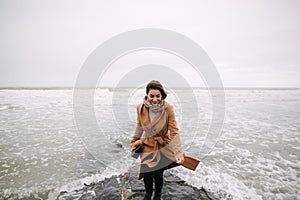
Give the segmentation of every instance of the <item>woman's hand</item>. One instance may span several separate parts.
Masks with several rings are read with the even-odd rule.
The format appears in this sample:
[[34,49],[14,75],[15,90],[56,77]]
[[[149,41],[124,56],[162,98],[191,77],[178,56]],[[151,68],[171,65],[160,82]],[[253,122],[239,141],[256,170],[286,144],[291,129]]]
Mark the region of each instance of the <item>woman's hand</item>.
[[176,159],[176,163],[179,164],[183,164],[184,160],[184,158],[183,154],[179,154],[181,155],[175,157]]
[[131,149],[133,150],[140,145],[144,144],[143,143],[142,140],[138,140],[132,143],[131,144]]

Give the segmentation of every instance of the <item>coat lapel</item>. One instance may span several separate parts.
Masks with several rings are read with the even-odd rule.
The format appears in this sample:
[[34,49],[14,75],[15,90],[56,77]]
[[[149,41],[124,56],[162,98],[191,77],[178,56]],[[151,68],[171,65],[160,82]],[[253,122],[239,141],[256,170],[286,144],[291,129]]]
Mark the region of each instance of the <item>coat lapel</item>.
[[161,112],[157,113],[151,122],[149,114],[149,109],[145,107],[144,106],[143,110],[140,115],[140,120],[143,128],[146,133],[146,135],[151,136],[153,136],[160,132],[163,128],[166,122],[166,113],[165,109]]
[[151,122],[150,123],[149,112],[148,107],[147,109],[144,105],[142,112],[139,113],[141,113],[140,120],[142,124],[142,126],[146,127],[149,126],[150,126]]

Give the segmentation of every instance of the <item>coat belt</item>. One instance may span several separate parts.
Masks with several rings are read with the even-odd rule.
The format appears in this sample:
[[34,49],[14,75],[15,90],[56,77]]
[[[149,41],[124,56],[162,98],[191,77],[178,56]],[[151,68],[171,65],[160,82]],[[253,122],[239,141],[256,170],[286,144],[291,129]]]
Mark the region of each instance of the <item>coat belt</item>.
[[151,151],[152,157],[151,159],[148,159],[142,162],[142,164],[146,164],[150,167],[154,167],[156,166],[158,161],[159,161],[161,156],[160,157],[160,153],[158,149],[158,144],[163,145],[167,144],[166,143],[166,142],[163,138],[163,136],[156,136],[151,138],[155,139],[154,140],[154,148],[152,153]]

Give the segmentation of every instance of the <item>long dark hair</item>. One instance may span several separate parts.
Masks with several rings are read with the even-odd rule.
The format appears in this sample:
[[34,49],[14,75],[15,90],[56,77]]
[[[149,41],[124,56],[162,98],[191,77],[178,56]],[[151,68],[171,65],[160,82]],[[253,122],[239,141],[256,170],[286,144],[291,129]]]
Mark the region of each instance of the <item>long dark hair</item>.
[[150,90],[159,90],[161,92],[162,98],[162,99],[166,99],[167,95],[167,94],[164,89],[164,88],[160,82],[156,80],[153,80],[149,82],[146,87],[146,94],[148,94]]

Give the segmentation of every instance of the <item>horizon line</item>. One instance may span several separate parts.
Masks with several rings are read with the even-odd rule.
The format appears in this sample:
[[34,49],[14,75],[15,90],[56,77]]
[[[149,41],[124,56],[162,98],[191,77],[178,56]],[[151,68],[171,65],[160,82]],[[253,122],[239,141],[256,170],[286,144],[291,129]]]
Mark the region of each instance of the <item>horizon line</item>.
[[[53,90],[58,89],[56,90],[71,89],[117,89],[123,89],[136,88],[138,87],[131,86],[115,87],[111,86],[91,87],[81,87],[61,86],[30,86],[22,87],[18,86],[6,87],[1,87],[0,85],[0,90],[6,90],[4,89],[13,90],[21,90],[19,89],[28,90]],[[262,89],[271,90],[296,90],[300,89],[300,87],[209,87],[211,88],[205,87],[198,87],[174,86],[173,88],[183,89],[187,88],[200,89],[228,89],[226,90],[231,89],[244,90],[251,89],[264,90]]]

